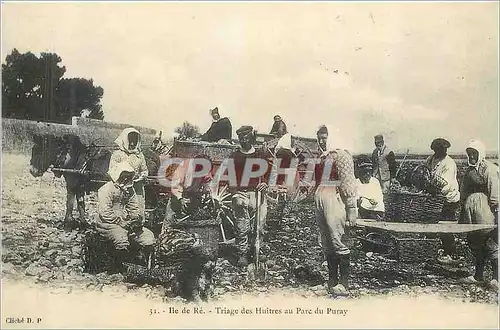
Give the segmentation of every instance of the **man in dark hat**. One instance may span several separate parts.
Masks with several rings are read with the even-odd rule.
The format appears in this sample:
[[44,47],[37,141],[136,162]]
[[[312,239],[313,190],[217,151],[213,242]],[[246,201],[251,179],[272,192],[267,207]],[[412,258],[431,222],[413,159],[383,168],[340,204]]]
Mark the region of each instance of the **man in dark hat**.
[[[235,229],[236,235],[235,242],[238,258],[237,267],[245,267],[254,262],[255,255],[253,238],[255,234],[252,228],[251,218],[255,216],[257,208],[259,208],[259,220],[258,227],[261,243],[262,241],[264,228],[267,212],[266,194],[268,186],[268,180],[271,168],[268,155],[262,150],[256,150],[253,144],[255,140],[255,133],[252,126],[242,126],[236,131],[240,144],[240,148],[234,152],[231,159],[234,161],[234,165],[236,180],[236,184],[229,184],[229,191],[233,194],[232,203],[235,220]],[[247,182],[243,182],[245,171],[249,171],[247,163],[255,159],[265,160],[266,171],[264,175],[257,177],[251,177]],[[257,190],[261,195],[261,204],[257,206]],[[251,169],[256,171],[255,166]]]
[[396,164],[394,152],[385,144],[383,135],[379,134],[374,137],[374,143],[376,147],[372,154],[373,172],[373,176],[379,180],[382,188],[383,193],[386,193],[390,187],[391,181],[395,179],[397,164]]
[[210,113],[213,119],[213,121],[209,129],[199,138],[203,141],[212,142],[217,142],[220,140],[224,140],[231,141],[232,137],[232,125],[229,119],[226,117],[221,118],[219,114],[218,107],[214,107],[216,108],[210,110]]
[[358,200],[358,210],[360,218],[367,219],[374,219],[380,221],[384,220],[385,208],[381,187],[378,179],[372,176],[373,166],[370,159],[366,158],[362,158],[357,162],[358,176],[357,182],[358,182],[357,192]]
[[[431,173],[431,178],[439,182],[440,190],[440,194],[444,195],[446,198],[441,215],[440,220],[445,221],[458,221],[459,204],[460,198],[459,185],[457,179],[457,166],[455,162],[447,153],[447,149],[451,146],[450,142],[443,138],[437,138],[432,141],[430,147],[435,153],[426,159],[425,164]],[[439,262],[446,264],[455,262],[452,257],[456,255],[456,246],[453,234],[441,234],[440,236],[444,250],[443,255],[438,258]]]
[[272,135],[273,135],[277,138],[280,138],[287,133],[287,129],[286,125],[282,119],[281,116],[277,115],[275,115],[274,118],[274,122],[271,130],[269,134]]

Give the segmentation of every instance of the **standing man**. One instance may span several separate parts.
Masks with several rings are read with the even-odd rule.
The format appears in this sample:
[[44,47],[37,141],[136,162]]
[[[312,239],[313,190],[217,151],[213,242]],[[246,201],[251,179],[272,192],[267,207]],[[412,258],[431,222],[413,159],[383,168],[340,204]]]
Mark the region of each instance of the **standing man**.
[[[260,221],[257,225],[262,243],[264,228],[267,212],[266,194],[268,187],[267,182],[271,168],[263,151],[256,150],[253,145],[255,138],[254,130],[252,126],[243,126],[236,131],[241,147],[233,153],[232,158],[234,165],[236,181],[236,185],[229,185],[229,191],[233,194],[232,203],[235,220],[235,243],[238,256],[237,267],[246,267],[251,263],[255,263],[255,252],[253,248],[254,244],[251,241],[254,234],[252,228],[251,217],[255,216],[257,208],[259,208],[260,217]],[[249,159],[266,159],[267,165],[266,173],[262,176],[255,178],[250,178],[248,184],[241,181],[246,171],[250,171],[250,166]],[[261,200],[261,204],[257,206],[256,190],[262,195]],[[252,170],[258,170],[253,167]]]
[[[440,220],[445,221],[457,221],[457,217],[460,204],[459,205],[460,198],[459,185],[457,179],[457,167],[455,162],[451,157],[447,155],[447,149],[451,146],[450,142],[442,138],[437,138],[432,141],[430,147],[435,153],[426,159],[425,164],[429,170],[432,178],[439,181],[440,193],[446,198],[441,215]],[[454,234],[443,234],[438,235],[440,236],[444,252],[443,256],[439,257],[438,261],[444,264],[454,263],[452,256],[456,256],[456,248]]]
[[[468,161],[468,168],[461,185],[461,210],[459,223],[470,224],[498,224],[499,171],[498,167],[485,159],[485,146],[480,140],[471,140],[466,150]],[[471,232],[467,236],[468,244],[475,259],[475,275],[461,279],[461,283],[472,284],[476,284],[484,281],[484,268],[488,259],[491,263],[493,273],[493,277],[489,284],[493,289],[498,290],[498,229],[491,229]]]
[[226,117],[221,118],[219,114],[218,107],[214,107],[216,108],[209,110],[212,117],[213,121],[209,129],[201,137],[201,141],[213,142],[217,142],[220,140],[224,140],[231,141],[232,137],[232,125],[229,119]]
[[271,130],[269,134],[272,135],[273,135],[277,138],[280,138],[286,134],[287,134],[287,129],[286,125],[282,119],[281,116],[277,115],[275,115],[274,118],[274,122]]
[[319,229],[321,246],[327,261],[329,273],[328,288],[329,292],[338,295],[348,295],[348,279],[350,271],[350,250],[346,244],[346,226],[354,226],[357,218],[356,198],[357,186],[354,171],[354,164],[353,159],[349,152],[333,146],[338,142],[329,137],[329,132],[334,132],[331,127],[322,126],[317,132],[317,139],[322,153],[321,163],[316,166],[315,173],[316,189],[315,196],[316,218]]
[[394,152],[388,148],[384,141],[383,135],[379,134],[374,137],[374,142],[376,147],[372,154],[373,172],[373,176],[379,180],[384,194],[387,193],[391,183],[391,180],[395,179],[396,170],[397,166],[396,164]]

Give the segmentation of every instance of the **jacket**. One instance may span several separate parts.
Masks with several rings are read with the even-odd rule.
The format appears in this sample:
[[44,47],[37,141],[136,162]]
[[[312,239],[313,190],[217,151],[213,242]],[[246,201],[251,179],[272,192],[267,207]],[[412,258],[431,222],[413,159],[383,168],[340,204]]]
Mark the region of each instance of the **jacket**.
[[396,169],[396,164],[394,152],[385,145],[380,153],[376,147],[372,154],[373,172],[373,176],[377,178],[381,181],[387,181],[395,177]]
[[230,121],[227,117],[225,117],[213,122],[207,132],[202,135],[201,138],[202,141],[212,142],[216,142],[222,139],[231,140],[232,136],[232,125]]

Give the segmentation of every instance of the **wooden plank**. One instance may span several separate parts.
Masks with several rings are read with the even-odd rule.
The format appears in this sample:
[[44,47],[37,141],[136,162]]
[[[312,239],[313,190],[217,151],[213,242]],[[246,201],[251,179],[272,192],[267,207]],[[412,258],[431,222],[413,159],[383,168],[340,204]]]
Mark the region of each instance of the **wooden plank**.
[[405,223],[385,222],[379,222],[369,219],[357,219],[357,227],[364,227],[402,233],[466,233],[480,230],[497,228],[497,225],[464,224],[459,224],[455,222],[440,222],[436,224]]

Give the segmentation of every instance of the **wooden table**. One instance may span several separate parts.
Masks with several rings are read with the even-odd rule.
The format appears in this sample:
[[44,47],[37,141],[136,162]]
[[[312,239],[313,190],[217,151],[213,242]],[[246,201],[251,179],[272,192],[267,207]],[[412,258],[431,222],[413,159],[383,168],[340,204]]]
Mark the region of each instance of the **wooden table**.
[[361,227],[384,230],[397,233],[449,233],[454,234],[465,233],[488,229],[496,229],[497,225],[466,224],[459,224],[456,222],[443,221],[435,224],[408,223],[388,222],[375,221],[371,219],[358,219],[356,227]]

